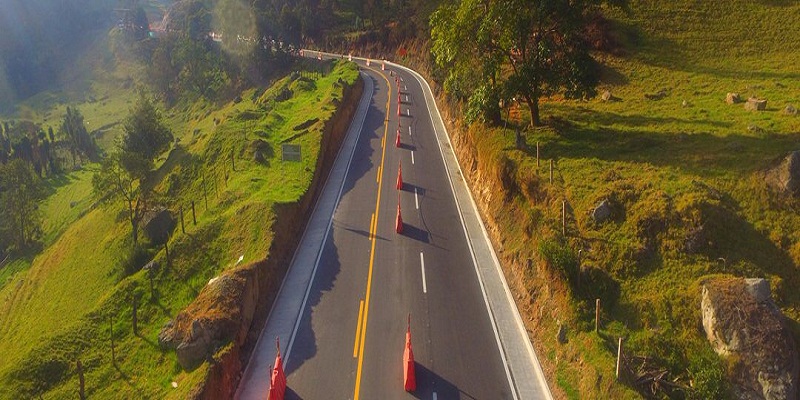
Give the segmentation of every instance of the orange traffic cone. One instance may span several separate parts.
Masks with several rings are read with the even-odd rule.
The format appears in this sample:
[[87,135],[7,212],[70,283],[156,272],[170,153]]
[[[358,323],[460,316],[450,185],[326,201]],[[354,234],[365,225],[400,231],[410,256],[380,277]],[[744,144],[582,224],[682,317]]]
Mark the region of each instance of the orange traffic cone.
[[401,162],[399,165],[397,182],[396,187],[397,185],[397,190],[402,190],[403,186],[402,171],[402,167]]
[[398,196],[398,205],[397,209],[396,226],[396,233],[401,234],[402,234],[403,230],[403,222],[401,214],[401,209],[399,201],[399,193]]
[[395,143],[398,148],[401,146],[401,139],[400,128],[398,128],[396,137],[396,141]]
[[287,381],[283,367],[283,361],[280,352],[279,341],[277,337],[276,339],[277,353],[274,367],[271,373],[270,388],[268,394],[268,400],[283,400],[285,395]]
[[410,322],[410,313],[408,319],[408,326],[406,336],[406,340],[403,360],[404,364],[404,390],[408,392],[412,392],[416,390],[415,364],[411,341]]

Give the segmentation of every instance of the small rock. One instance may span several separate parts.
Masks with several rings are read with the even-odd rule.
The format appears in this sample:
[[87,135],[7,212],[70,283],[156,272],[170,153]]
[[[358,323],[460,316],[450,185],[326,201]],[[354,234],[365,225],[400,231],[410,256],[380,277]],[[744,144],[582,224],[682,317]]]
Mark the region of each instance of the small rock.
[[601,224],[607,221],[611,218],[612,214],[612,210],[611,203],[606,199],[604,199],[595,207],[592,213],[592,218],[596,223]]
[[690,103],[685,100],[683,100],[681,105],[685,108],[690,107]]
[[560,344],[564,344],[567,343],[567,332],[566,328],[563,324],[559,324],[558,332],[557,335],[557,339]]
[[796,115],[797,113],[797,109],[792,105],[790,104],[786,106],[783,111],[785,115]]
[[72,208],[74,208],[77,204],[77,202],[76,201],[72,201],[69,203],[69,207]]
[[728,104],[736,104],[741,102],[742,101],[740,96],[739,93],[727,93],[725,102]]
[[752,111],[762,111],[766,110],[767,103],[767,99],[760,99],[752,97],[748,98],[744,105],[745,110]]
[[255,151],[253,155],[253,160],[258,163],[263,163],[266,161],[264,156],[261,151]]
[[601,100],[607,102],[613,100],[614,98],[612,94],[609,90],[607,90],[603,92],[601,96]]

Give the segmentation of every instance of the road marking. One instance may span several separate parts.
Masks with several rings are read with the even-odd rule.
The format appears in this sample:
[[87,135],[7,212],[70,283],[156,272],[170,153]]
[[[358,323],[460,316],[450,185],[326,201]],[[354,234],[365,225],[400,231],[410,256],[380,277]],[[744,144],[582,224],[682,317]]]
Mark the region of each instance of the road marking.
[[419,207],[418,192],[416,186],[414,190],[415,194],[415,197],[416,209],[419,209]]
[[409,126],[409,136],[412,136],[412,129],[410,125]]
[[377,170],[377,173],[376,182],[380,183],[381,175],[381,166],[379,166]]
[[362,299],[359,306],[359,314],[357,323],[357,327],[354,346],[353,355],[355,359],[358,355],[358,353],[360,334],[362,327],[362,320],[364,308],[364,302]]
[[403,77],[400,77],[400,81],[404,81]]
[[414,154],[413,150],[411,153],[412,163],[413,164],[415,163]]
[[406,95],[406,102],[409,102],[409,97],[410,96]]
[[375,213],[372,213],[372,218],[370,218],[369,223],[369,240],[372,240],[372,236],[375,235]]
[[407,85],[404,85],[404,91],[407,91]]
[[[364,356],[365,341],[371,294],[371,287],[374,265],[374,261],[376,242],[375,236],[373,236],[372,241],[368,271],[364,311],[363,326],[360,333],[361,337],[359,341],[358,358],[354,394],[353,400],[359,400],[360,392],[360,385],[362,377]],[[375,226],[377,226],[380,206],[382,184],[382,180],[378,179],[378,184],[375,214]],[[392,98],[391,85],[388,79],[385,75],[373,69],[373,71],[379,74],[386,82],[388,89],[386,108],[387,116],[390,109],[390,99]],[[381,163],[381,168],[385,163],[386,145],[384,145],[382,150]],[[384,143],[388,132],[388,118],[384,125]]]
[[435,392],[433,392],[433,396],[432,398],[433,400],[437,400],[437,393]]
[[423,293],[427,293],[427,289],[425,271],[424,255],[421,251],[420,253],[421,269],[422,274],[423,292]]
[[407,110],[407,115],[410,116],[411,116],[410,108],[408,109]]

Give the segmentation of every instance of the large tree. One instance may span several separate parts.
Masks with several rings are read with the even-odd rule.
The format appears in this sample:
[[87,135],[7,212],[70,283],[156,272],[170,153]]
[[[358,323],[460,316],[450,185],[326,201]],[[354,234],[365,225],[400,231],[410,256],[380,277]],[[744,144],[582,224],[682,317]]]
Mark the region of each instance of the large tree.
[[7,239],[6,243],[18,249],[24,248],[34,241],[41,232],[41,220],[39,214],[38,203],[44,198],[46,193],[41,181],[34,172],[30,164],[21,159],[17,158],[0,167],[0,202],[3,206],[0,210],[0,235]]
[[468,100],[471,119],[481,116],[487,120],[499,121],[499,101],[517,99],[526,103],[530,111],[532,125],[540,125],[539,100],[558,93],[568,98],[582,98],[594,96],[598,77],[597,65],[591,56],[583,32],[590,15],[603,3],[622,4],[620,0],[607,1],[599,0],[458,0],[441,6],[431,17],[432,49],[436,64],[446,72],[445,89],[460,98]]
[[164,123],[152,100],[142,93],[136,105],[124,122],[124,133],[114,152],[103,160],[100,171],[94,175],[92,182],[96,197],[104,201],[120,201],[125,205],[132,231],[132,237],[134,244],[138,243],[139,224],[144,216],[150,196],[150,190],[146,184],[146,180],[154,165],[154,159],[168,148],[173,138],[172,132]]
[[77,161],[86,158],[91,159],[97,156],[97,146],[92,137],[91,137],[85,124],[83,115],[77,108],[73,108],[68,106],[65,115],[59,128],[59,134],[64,138],[72,156],[73,162],[73,166],[77,164]]

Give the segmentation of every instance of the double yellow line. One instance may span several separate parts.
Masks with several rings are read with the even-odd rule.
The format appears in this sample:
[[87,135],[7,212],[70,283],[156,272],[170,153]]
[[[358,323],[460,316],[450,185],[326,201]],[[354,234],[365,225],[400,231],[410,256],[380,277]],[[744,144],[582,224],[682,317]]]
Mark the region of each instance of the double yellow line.
[[386,82],[388,90],[386,106],[386,114],[384,135],[382,141],[382,156],[377,179],[378,187],[377,197],[375,211],[371,220],[370,230],[371,248],[367,280],[366,293],[365,300],[360,301],[359,310],[359,318],[356,331],[356,335],[353,355],[358,358],[354,395],[354,400],[359,400],[360,390],[360,386],[362,375],[366,332],[369,309],[376,240],[377,225],[380,206],[382,183],[382,173],[385,161],[386,147],[386,138],[388,134],[388,123],[389,119],[388,115],[390,108],[390,101],[392,97],[392,87],[387,77],[382,73],[374,69],[368,68],[380,75]]

